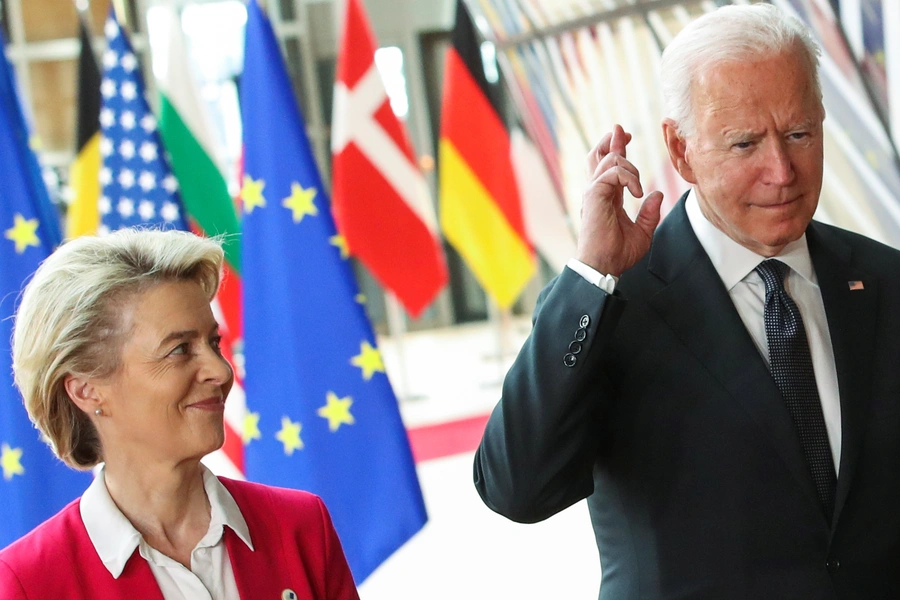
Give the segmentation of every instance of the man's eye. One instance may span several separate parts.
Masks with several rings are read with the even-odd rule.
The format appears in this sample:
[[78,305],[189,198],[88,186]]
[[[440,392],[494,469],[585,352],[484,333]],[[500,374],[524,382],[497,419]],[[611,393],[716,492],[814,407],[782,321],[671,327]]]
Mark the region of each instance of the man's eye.
[[809,134],[808,132],[794,132],[789,135],[789,137],[793,140],[801,140],[806,138],[810,135]]
[[738,142],[733,145],[733,148],[741,150],[749,149],[752,145],[752,142],[746,141],[742,142]]

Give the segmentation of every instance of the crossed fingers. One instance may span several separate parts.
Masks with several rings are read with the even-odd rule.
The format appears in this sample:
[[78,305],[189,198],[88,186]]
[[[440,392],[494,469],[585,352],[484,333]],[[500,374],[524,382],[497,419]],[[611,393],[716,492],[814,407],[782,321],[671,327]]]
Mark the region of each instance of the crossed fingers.
[[641,198],[643,194],[639,171],[633,164],[626,159],[625,145],[631,140],[631,134],[625,133],[620,126],[616,126],[613,132],[607,133],[589,153],[587,163],[589,187],[595,187],[599,184],[604,184],[616,189],[610,191],[620,192],[627,187],[630,193],[636,198]]

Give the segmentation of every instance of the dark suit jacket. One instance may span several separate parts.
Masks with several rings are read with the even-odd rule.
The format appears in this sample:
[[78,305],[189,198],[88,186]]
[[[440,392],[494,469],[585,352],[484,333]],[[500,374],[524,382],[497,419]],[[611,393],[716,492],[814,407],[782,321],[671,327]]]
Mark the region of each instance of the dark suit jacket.
[[[587,496],[602,566],[601,599],[767,599],[900,598],[900,253],[866,238],[816,222],[809,225],[806,237],[824,301],[835,357],[841,405],[842,449],[833,523],[825,519],[792,422],[775,384],[721,281],[690,226],[682,201],[658,228],[647,257],[623,275],[611,297],[567,269],[543,291],[534,315],[534,329],[504,381],[502,398],[491,417],[475,459],[475,484],[487,506],[520,523],[541,521]],[[571,346],[582,321],[589,321],[579,345]],[[563,356],[578,349],[574,366],[565,366]],[[850,290],[849,281],[863,281],[864,289]]]
[[[289,589],[301,600],[360,600],[331,520],[321,499],[309,493],[220,478],[233,497],[247,523],[254,549],[250,550],[230,528],[225,527],[224,538],[240,597],[247,600],[284,598],[283,592]],[[80,515],[79,498],[27,535],[0,552],[0,597],[4,600],[60,599],[75,600],[163,600],[162,593],[147,562],[136,549],[118,579],[114,579],[100,559],[90,540]]]

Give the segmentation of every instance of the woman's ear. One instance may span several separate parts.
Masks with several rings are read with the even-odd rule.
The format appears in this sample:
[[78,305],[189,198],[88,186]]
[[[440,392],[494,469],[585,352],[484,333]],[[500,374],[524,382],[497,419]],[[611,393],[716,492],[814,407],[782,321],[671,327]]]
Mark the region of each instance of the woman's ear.
[[88,378],[81,376],[70,374],[64,378],[64,387],[69,397],[78,408],[89,415],[98,415],[103,413],[102,400],[94,383]]

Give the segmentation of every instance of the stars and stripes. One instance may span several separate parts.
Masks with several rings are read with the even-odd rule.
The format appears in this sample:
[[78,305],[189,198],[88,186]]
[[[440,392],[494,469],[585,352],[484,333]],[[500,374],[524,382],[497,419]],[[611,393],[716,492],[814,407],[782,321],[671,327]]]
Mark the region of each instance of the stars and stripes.
[[102,193],[99,203],[101,222],[99,233],[135,226],[187,230],[188,226],[178,191],[178,185],[162,148],[156,121],[146,101],[144,93],[145,87],[136,57],[126,35],[111,10],[104,28],[108,46],[102,59],[104,69],[101,83],[102,105],[100,114],[102,167],[100,173]]

